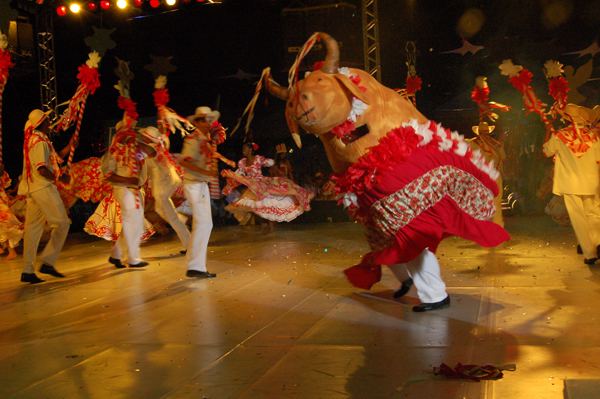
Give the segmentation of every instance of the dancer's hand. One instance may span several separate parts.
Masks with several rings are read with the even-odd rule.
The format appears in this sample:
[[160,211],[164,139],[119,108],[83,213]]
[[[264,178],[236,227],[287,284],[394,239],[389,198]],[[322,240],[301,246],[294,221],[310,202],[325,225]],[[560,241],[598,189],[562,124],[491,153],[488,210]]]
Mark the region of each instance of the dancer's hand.
[[60,181],[65,184],[69,184],[71,179],[70,173],[66,172],[59,177],[59,181]]

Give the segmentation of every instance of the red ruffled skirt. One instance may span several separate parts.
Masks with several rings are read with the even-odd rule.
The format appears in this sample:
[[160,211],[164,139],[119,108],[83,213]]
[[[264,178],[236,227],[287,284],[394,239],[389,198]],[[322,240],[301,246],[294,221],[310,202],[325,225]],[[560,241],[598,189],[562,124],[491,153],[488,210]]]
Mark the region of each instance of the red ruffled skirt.
[[372,251],[365,255],[360,264],[345,270],[345,274],[353,285],[366,290],[381,279],[381,266],[408,262],[416,257],[426,248],[434,253],[442,239],[451,236],[458,236],[475,242],[486,247],[495,246],[511,238],[501,226],[490,221],[495,212],[494,198],[498,191],[495,181],[498,172],[476,152],[472,152],[462,137],[433,123],[423,125],[411,124],[391,131],[377,146],[372,148],[342,175],[335,177],[337,187],[352,215],[366,226],[368,240]]

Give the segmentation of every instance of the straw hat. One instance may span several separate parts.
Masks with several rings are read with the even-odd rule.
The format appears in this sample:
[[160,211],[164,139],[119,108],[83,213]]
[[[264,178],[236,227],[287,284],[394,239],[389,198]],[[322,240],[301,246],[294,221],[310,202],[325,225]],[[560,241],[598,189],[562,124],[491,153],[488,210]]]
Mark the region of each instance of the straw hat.
[[573,122],[577,125],[583,126],[588,125],[594,125],[600,121],[600,106],[596,105],[595,107],[591,109],[586,107],[573,104],[569,102],[566,106],[564,111],[568,116],[572,118]]
[[220,116],[220,112],[215,110],[211,110],[211,108],[206,106],[200,106],[196,108],[194,115],[188,116],[188,120],[193,123],[196,119],[204,117],[208,123],[211,123],[218,120]]
[[41,124],[48,118],[48,113],[44,113],[42,110],[38,109],[34,109],[29,113],[28,120],[26,121],[24,129],[27,130],[30,128],[35,129]]
[[479,125],[473,126],[472,125],[472,130],[477,136],[481,133],[486,134],[490,134],[494,131],[495,127],[495,125],[490,125],[489,126],[487,122],[480,122]]

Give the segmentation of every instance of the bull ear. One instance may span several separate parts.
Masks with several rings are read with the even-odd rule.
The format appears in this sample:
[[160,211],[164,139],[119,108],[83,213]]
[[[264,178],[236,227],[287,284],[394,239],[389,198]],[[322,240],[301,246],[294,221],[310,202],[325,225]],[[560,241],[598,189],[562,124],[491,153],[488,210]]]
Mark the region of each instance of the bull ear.
[[369,100],[365,92],[364,92],[346,76],[339,73],[334,75],[336,80],[345,88],[355,97],[367,104],[369,104]]
[[286,107],[285,116],[286,121],[291,134],[294,141],[298,148],[302,148],[302,143],[299,131],[299,126],[288,107]]

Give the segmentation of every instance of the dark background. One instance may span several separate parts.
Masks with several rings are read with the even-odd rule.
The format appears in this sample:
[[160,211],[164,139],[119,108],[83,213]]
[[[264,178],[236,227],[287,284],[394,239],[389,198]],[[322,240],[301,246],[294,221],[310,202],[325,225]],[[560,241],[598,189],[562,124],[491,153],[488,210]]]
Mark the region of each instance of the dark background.
[[[219,106],[224,126],[232,127],[252,95],[255,83],[263,67],[271,66],[277,81],[285,83],[293,55],[286,50],[291,46],[301,46],[314,30],[331,32],[342,44],[342,65],[357,66],[362,60],[362,43],[360,1],[349,0],[337,7],[297,10],[298,6],[312,7],[340,3],[331,1],[224,0],[221,5],[183,6],[180,0],[181,8],[174,10],[124,12],[114,9],[108,12],[54,18],[59,102],[66,101],[75,91],[77,66],[84,62],[89,51],[83,40],[92,33],[92,26],[117,29],[111,38],[118,44],[104,56],[100,69],[102,87],[88,101],[83,124],[81,145],[76,154],[77,159],[99,154],[105,147],[108,127],[121,116],[116,104],[115,56],[127,60],[135,76],[131,91],[141,116],[151,119],[156,113],[152,102],[153,76],[143,67],[151,62],[150,55],[172,56],[177,70],[169,75],[170,105],[182,115],[191,114],[197,105]],[[492,90],[491,99],[513,105],[513,110],[502,118],[499,129],[510,131],[513,139],[506,141],[515,157],[511,173],[517,175],[523,170],[534,175],[522,190],[531,195],[548,165],[532,150],[538,149],[544,135],[537,118],[523,115],[520,96],[497,71],[502,59],[509,58],[533,71],[537,94],[548,102],[547,87],[542,71],[543,62],[552,58],[577,68],[589,60],[591,56],[563,55],[586,47],[600,36],[600,0],[509,0],[487,1],[452,0],[379,0],[382,81],[390,87],[403,87],[406,75],[405,42],[413,39],[417,46],[417,70],[425,85],[417,96],[418,106],[424,114],[468,136],[478,114],[468,95],[477,75],[487,75]],[[4,97],[4,151],[6,167],[14,177],[20,173],[23,124],[30,109],[39,106],[38,74],[36,60],[23,60],[12,70]],[[257,106],[252,138],[261,145],[261,152],[271,156],[276,143],[283,141],[293,148],[283,117],[283,107],[279,100],[262,95]],[[300,179],[328,166],[318,140],[311,136],[304,136],[305,147],[291,155]],[[595,65],[591,79],[579,89],[587,97],[586,105],[600,104],[600,69]],[[461,46],[461,34],[474,44],[486,47],[475,55],[441,54]],[[471,8],[480,14],[481,28],[468,32],[461,28],[460,19]],[[239,132],[222,146],[222,152],[234,159],[239,157],[243,132]],[[248,79],[231,78],[239,69],[256,76]],[[173,139],[176,152],[180,140]],[[317,59],[322,56],[316,52],[312,57]]]

